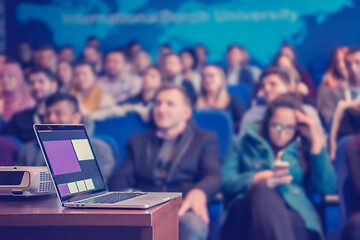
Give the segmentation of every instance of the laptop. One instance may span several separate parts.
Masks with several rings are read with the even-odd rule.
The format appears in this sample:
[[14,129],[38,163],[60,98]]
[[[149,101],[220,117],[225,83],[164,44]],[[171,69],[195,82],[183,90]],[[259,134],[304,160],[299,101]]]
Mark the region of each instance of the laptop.
[[43,124],[35,124],[33,127],[55,187],[59,201],[63,207],[82,208],[121,208],[144,209],[163,203],[177,197],[181,196],[181,193],[151,192],[109,192],[100,170],[99,165],[94,153],[86,131],[83,125],[65,125]]

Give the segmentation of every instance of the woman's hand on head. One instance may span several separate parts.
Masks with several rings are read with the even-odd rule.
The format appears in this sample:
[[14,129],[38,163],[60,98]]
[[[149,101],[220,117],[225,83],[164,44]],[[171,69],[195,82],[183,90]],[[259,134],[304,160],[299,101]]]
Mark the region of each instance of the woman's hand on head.
[[307,138],[312,144],[312,153],[316,154],[320,153],[321,150],[323,146],[323,142],[320,134],[317,128],[318,127],[315,121],[305,114],[299,111],[296,111],[295,114],[297,119],[298,125],[298,131],[299,129],[301,135]]

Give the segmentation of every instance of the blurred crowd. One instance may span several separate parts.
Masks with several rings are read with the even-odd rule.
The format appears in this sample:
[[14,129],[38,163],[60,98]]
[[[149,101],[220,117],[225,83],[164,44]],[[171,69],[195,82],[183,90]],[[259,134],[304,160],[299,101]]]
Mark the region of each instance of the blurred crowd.
[[[57,49],[49,44],[34,49],[29,42],[19,43],[18,58],[12,58],[0,53],[0,165],[17,165],[38,166],[46,165],[33,132],[33,123],[60,124],[84,124],[91,138],[91,143],[103,174],[111,190],[132,188],[148,191],[177,191],[183,193],[183,203],[179,211],[180,221],[180,239],[204,239],[208,237],[210,219],[206,205],[215,199],[224,202],[226,207],[221,228],[223,239],[324,239],[322,221],[309,198],[308,191],[323,195],[336,193],[337,177],[332,162],[336,157],[336,150],[341,139],[350,135],[354,136],[347,146],[343,159],[348,166],[355,196],[360,200],[360,53],[360,47],[340,47],[335,49],[320,84],[315,84],[306,68],[300,65],[293,47],[284,43],[274,55],[273,63],[265,68],[253,64],[250,54],[244,46],[233,44],[224,49],[224,64],[208,62],[209,49],[201,44],[175,52],[170,44],[164,44],[158,49],[156,62],[140,42],[134,41],[105,53],[98,38],[93,36],[88,38],[79,58],[70,44]],[[152,130],[131,136],[126,147],[125,158],[118,162],[109,144],[93,135],[95,123],[111,118],[126,116],[129,112],[138,114],[144,122],[151,124]],[[227,114],[232,123],[233,144],[226,156],[221,156],[219,149],[219,140],[213,132],[204,130],[193,120],[192,113],[203,111],[215,111]],[[343,239],[360,239],[360,206],[354,212],[343,232]]]

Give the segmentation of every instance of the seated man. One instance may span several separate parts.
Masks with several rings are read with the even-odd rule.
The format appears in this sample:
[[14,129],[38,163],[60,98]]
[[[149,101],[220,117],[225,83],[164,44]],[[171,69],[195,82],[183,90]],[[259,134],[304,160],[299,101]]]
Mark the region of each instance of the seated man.
[[360,132],[360,126],[359,122],[360,116],[360,105],[355,102],[359,102],[360,96],[360,48],[351,48],[346,56],[346,64],[349,75],[349,79],[350,91],[352,96],[352,100],[357,100],[353,102],[354,106],[347,108],[340,119],[340,123],[339,128],[337,134],[337,140],[339,140],[344,136],[352,134],[356,134]]
[[164,57],[164,65],[165,66],[161,67],[164,71],[164,82],[171,83],[173,83],[179,86],[182,86],[186,91],[186,92],[190,98],[192,104],[195,104],[197,95],[194,86],[190,80],[186,79],[185,78],[183,74],[184,67],[179,56],[180,55],[178,55],[174,53],[170,53]]
[[[79,124],[82,122],[82,118],[76,98],[68,94],[56,93],[47,98],[45,102],[46,108],[44,118],[44,123],[49,124]],[[97,139],[91,138],[90,140],[96,157],[99,163],[99,166],[105,180],[107,180],[112,171],[115,164],[114,156],[109,145],[102,141]],[[40,149],[38,142],[35,140],[24,145],[20,150],[19,156],[16,160],[14,165],[33,166],[45,166],[45,161]]]
[[127,62],[125,54],[120,50],[113,50],[106,54],[105,65],[105,75],[99,78],[99,83],[104,93],[112,95],[114,99],[117,103],[125,101],[130,98],[138,94],[141,90],[141,78],[131,73]]
[[218,143],[215,135],[207,131],[201,130],[192,123],[188,123],[192,113],[189,99],[184,89],[173,84],[163,86],[158,92],[155,98],[154,113],[154,119],[157,129],[132,136],[129,140],[126,151],[126,155],[123,163],[114,173],[109,182],[108,187],[112,190],[122,190],[128,188],[135,188],[144,191],[159,191],[182,192],[184,199],[179,211],[180,221],[179,231],[181,239],[207,239],[209,218],[207,210],[207,201],[213,198],[220,188],[220,168]]

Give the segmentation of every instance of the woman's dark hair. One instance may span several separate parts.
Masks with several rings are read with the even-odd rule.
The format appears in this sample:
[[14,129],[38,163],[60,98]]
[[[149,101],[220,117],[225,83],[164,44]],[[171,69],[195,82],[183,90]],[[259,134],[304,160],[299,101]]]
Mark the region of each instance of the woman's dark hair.
[[[286,93],[279,96],[269,104],[266,111],[260,127],[260,135],[270,143],[269,130],[270,121],[277,109],[282,107],[300,111],[304,112],[300,98],[296,94],[292,93]],[[305,162],[308,154],[307,153],[310,146],[309,140],[305,138],[300,136],[300,150],[301,152],[299,160],[301,165],[305,169],[307,165]],[[297,137],[297,133],[294,137],[293,142]]]
[[293,109],[294,110],[298,110],[303,112],[302,107],[302,103],[300,99],[293,93],[286,93],[279,96],[268,105],[267,109],[263,118],[260,130],[260,135],[264,137],[267,140],[269,140],[269,124],[270,120],[273,116],[277,109],[282,107],[287,108]]
[[338,70],[336,66],[337,66],[338,55],[342,54],[346,55],[342,52],[344,52],[344,50],[340,48],[336,48],[332,53],[331,58],[329,65],[327,69],[327,72],[329,72],[338,79],[343,79],[345,78]]
[[195,70],[197,65],[198,65],[198,59],[195,51],[193,50],[195,49],[189,48],[185,49],[184,49],[180,51],[179,56],[181,56],[181,55],[186,53],[190,55],[192,57],[193,61],[193,65],[191,66],[192,70]]

